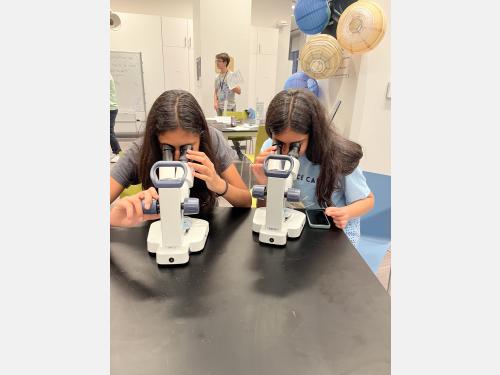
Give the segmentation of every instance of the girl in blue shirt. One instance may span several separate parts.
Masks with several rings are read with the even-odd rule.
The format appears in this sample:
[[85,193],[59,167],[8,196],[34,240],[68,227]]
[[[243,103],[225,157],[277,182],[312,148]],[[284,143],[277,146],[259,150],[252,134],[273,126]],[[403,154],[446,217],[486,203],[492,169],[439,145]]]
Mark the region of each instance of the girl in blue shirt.
[[294,187],[300,189],[302,202],[305,208],[324,208],[326,215],[331,217],[337,227],[343,229],[353,244],[357,245],[360,235],[360,217],[370,211],[374,205],[374,197],[367,184],[359,163],[363,153],[360,145],[339,135],[329,123],[326,113],[318,99],[310,91],[301,89],[282,90],[271,100],[266,115],[266,132],[270,138],[264,144],[252,167],[257,184],[267,184],[267,179],[263,170],[264,158],[276,150],[277,145],[282,146],[282,154],[287,154],[291,143],[299,142],[301,146],[299,159],[300,167],[297,178],[294,182]]

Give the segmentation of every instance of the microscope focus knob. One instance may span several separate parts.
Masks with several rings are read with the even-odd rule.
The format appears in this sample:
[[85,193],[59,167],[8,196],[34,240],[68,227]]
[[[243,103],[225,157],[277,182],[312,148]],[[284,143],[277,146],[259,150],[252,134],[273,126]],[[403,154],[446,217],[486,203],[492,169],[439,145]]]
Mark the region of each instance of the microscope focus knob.
[[143,213],[146,214],[159,214],[160,212],[160,204],[158,200],[154,199],[153,199],[151,204],[150,209],[145,209],[144,205],[144,201],[141,202],[142,206]]
[[197,198],[186,198],[183,203],[182,206],[185,215],[199,214],[199,199]]
[[252,190],[252,196],[255,198],[259,199],[263,199],[266,195],[266,186],[264,185],[255,185]]
[[299,202],[300,200],[300,189],[293,188],[289,188],[286,193],[286,195],[287,201],[292,202]]

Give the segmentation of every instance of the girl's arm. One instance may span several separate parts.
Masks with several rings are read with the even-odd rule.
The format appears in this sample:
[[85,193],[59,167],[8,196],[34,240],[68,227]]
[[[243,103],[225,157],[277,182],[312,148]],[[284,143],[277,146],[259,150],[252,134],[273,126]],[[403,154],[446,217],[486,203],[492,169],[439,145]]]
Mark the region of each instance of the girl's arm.
[[116,203],[111,206],[110,211],[110,226],[127,227],[135,226],[146,220],[156,220],[160,218],[160,214],[144,214],[142,208],[143,202],[146,209],[150,208],[153,199],[160,199],[156,189],[152,187],[147,190],[142,191],[134,195],[117,200]]
[[114,202],[124,189],[125,188],[112,177],[110,177],[110,203]]
[[363,216],[367,213],[373,208],[374,204],[374,196],[371,191],[366,198],[358,200],[346,206],[342,207],[328,207],[324,210],[326,215],[332,217],[333,220],[336,226],[341,229],[344,229],[350,219]]
[[214,94],[214,108],[217,113],[218,108],[218,104],[217,89],[215,89]]
[[[222,179],[227,182],[227,192],[223,196],[226,200],[234,206],[239,207],[251,207],[252,200],[251,199],[251,194],[248,188],[238,172],[234,164],[231,164],[225,171],[221,173]],[[213,190],[217,193],[222,193],[225,188],[225,183],[221,181],[221,184],[219,184],[219,189]]]
[[349,205],[346,206],[347,209],[349,214],[350,218],[360,217],[364,215],[370,211],[374,206],[374,196],[372,192],[370,192],[370,194],[365,198],[354,202]]
[[[264,159],[270,154],[274,153],[276,146],[270,146],[263,150],[256,158],[253,164],[251,164],[251,169],[254,176],[255,176],[256,184],[261,185],[267,185],[267,178],[265,175],[263,167]],[[257,207],[266,207],[266,199],[257,199]]]

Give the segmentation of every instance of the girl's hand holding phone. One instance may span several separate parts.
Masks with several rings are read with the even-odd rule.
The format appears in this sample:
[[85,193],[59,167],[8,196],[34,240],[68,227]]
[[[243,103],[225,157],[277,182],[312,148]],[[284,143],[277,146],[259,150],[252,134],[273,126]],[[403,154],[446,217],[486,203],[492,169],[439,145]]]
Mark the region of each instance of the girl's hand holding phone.
[[347,207],[343,206],[345,207],[328,207],[324,210],[326,215],[331,217],[337,228],[342,229],[344,229],[346,226],[351,217],[350,216]]

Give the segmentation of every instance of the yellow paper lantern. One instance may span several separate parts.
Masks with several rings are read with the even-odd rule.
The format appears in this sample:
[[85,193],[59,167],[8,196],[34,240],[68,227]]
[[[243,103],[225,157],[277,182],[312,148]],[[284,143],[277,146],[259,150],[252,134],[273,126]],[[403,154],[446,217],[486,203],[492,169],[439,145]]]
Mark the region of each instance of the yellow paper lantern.
[[301,69],[308,75],[316,79],[325,79],[333,76],[341,64],[342,60],[342,48],[333,36],[325,34],[318,34],[308,39],[304,46],[300,51],[299,58]]
[[340,16],[336,32],[339,44],[346,50],[354,54],[362,53],[371,50],[377,46],[384,36],[386,25],[386,19],[382,8],[377,2],[370,0],[360,0],[348,6]]

